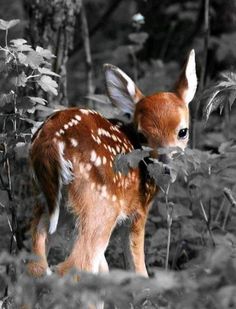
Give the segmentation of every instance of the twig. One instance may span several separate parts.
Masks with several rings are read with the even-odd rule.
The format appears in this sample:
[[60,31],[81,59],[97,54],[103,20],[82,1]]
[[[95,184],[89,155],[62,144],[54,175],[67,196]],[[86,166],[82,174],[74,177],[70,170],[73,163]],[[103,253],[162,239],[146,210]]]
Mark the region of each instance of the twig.
[[232,191],[228,188],[224,188],[223,192],[224,192],[225,197],[227,198],[230,203],[232,207],[236,207],[236,201],[234,197],[233,196]]
[[[82,0],[81,2],[81,8],[80,13],[81,23],[82,33],[82,37],[85,53],[86,62],[87,72],[87,95],[90,95],[94,93],[94,87],[92,77],[92,61],[90,44],[89,35],[88,25],[87,20],[85,8]],[[93,104],[90,101],[89,105]],[[92,107],[94,106],[89,106]]]
[[207,216],[206,211],[205,213],[205,209],[203,205],[202,201],[200,201],[200,205],[202,210],[204,219],[206,223],[207,229],[209,233],[212,243],[212,244],[215,248],[215,242],[210,226],[211,221],[210,217],[210,213],[208,217]]
[[[204,87],[205,82],[206,78],[206,72],[207,60],[209,41],[209,37],[210,33],[209,26],[209,1],[211,0],[204,0],[204,51],[202,59],[201,72],[198,90],[200,93]],[[192,123],[192,147],[195,148],[196,146],[196,120],[197,122],[200,106],[200,101],[201,100],[197,99],[196,106]]]
[[[89,32],[89,36],[90,38],[95,35],[95,34],[101,27],[106,25],[107,21],[114,12],[118,7],[123,0],[113,0],[113,1],[104,13],[100,18],[98,22],[95,25]],[[74,49],[69,52],[69,57],[73,56],[76,53],[82,48],[82,46],[81,42],[77,42],[79,43],[74,46]]]
[[133,64],[133,79],[136,84],[138,80],[138,60],[133,47],[132,44],[129,48],[130,53]]
[[229,215],[232,208],[232,204],[231,204],[229,205],[228,205],[224,219],[222,226],[222,228],[224,231],[228,220]]
[[170,186],[170,184],[169,183],[166,191],[165,194],[165,199],[167,215],[167,225],[168,235],[167,244],[166,255],[165,266],[165,270],[168,270],[169,258],[170,247],[171,233],[172,219],[173,219],[172,215],[173,211],[173,207],[172,203],[169,203],[168,198],[168,194]]
[[209,4],[210,0],[205,0],[204,7],[204,52],[202,64],[200,79],[200,83],[199,87],[201,91],[204,87],[206,75],[207,57],[208,53],[209,41],[209,36],[210,32],[209,27]]
[[218,211],[214,220],[214,222],[217,222],[219,219],[219,217],[225,205],[226,199],[225,201],[225,197],[224,196]]

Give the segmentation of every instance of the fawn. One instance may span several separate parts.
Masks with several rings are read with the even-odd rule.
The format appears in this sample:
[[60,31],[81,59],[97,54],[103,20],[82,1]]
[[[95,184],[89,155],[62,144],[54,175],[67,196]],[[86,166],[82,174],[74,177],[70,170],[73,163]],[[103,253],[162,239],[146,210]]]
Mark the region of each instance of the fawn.
[[68,258],[57,266],[57,270],[60,275],[64,275],[73,268],[80,270],[93,272],[108,271],[108,265],[104,256],[112,231],[118,222],[129,217],[131,221],[129,240],[131,253],[136,272],[148,276],[145,264],[144,245],[145,224],[150,206],[157,190],[153,180],[140,168],[131,169],[126,176],[113,170],[113,161],[118,153],[127,153],[140,146],[139,132],[145,137],[148,146],[155,150],[150,154],[158,157],[158,147],[180,147],[184,149],[188,143],[189,133],[189,102],[193,99],[197,86],[197,81],[195,63],[195,52],[192,50],[173,92],[160,92],[145,97],[135,84],[125,73],[115,66],[108,64],[104,66],[107,92],[111,101],[132,117],[132,124],[122,125],[114,120],[108,120],[95,111],[76,108],[71,108],[59,111],[50,116],[34,135],[30,152],[30,158],[35,178],[46,199],[47,206],[37,206],[32,224],[32,240],[33,252],[39,259],[29,262],[28,267],[29,272],[36,277],[51,271],[48,267],[46,252],[46,245],[47,235],[56,232],[59,215],[62,187],[66,186],[68,197],[68,210],[79,220],[78,231],[78,237]]

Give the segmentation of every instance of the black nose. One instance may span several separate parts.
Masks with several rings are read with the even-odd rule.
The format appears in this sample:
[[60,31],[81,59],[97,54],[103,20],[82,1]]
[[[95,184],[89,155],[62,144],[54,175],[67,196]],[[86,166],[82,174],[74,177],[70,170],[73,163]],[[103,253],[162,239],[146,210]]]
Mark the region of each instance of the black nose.
[[170,168],[167,166],[165,166],[164,169],[164,174],[169,175],[170,175]]
[[165,154],[160,154],[158,157],[159,161],[165,164],[168,164],[169,162],[169,157]]

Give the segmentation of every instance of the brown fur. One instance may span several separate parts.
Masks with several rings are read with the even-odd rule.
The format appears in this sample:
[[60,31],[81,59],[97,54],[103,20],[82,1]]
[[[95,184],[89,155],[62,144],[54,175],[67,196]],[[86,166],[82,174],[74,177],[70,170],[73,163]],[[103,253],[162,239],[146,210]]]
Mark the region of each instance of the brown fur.
[[[61,187],[61,182],[64,165],[70,162],[72,169],[72,179],[67,186],[69,206],[70,210],[79,221],[78,237],[68,258],[62,263],[57,266],[58,273],[64,275],[74,267],[78,269],[95,272],[109,270],[104,255],[112,232],[118,221],[127,218],[131,218],[131,229],[129,238],[131,253],[136,271],[147,277],[144,253],[144,239],[145,225],[149,209],[157,189],[152,180],[145,176],[142,168],[131,169],[127,176],[113,171],[113,162],[118,153],[127,153],[136,147],[135,136],[139,135],[135,132],[133,137],[96,112],[72,108],[57,112],[51,116],[37,132],[33,140],[30,155],[33,169],[40,187],[46,197],[47,207],[39,207],[35,213],[32,226],[33,252],[40,260],[29,263],[29,272],[35,276],[42,275],[47,270],[46,244],[48,224],[47,217],[54,213]],[[136,86],[134,101],[138,101],[134,115],[134,126],[146,137],[149,146],[157,149],[153,154],[157,156],[158,147],[177,146],[185,147],[188,141],[178,141],[178,132],[180,124],[188,126],[189,110],[180,93],[187,84],[180,78],[178,89],[182,90],[175,93],[157,93],[145,98]],[[125,87],[121,90],[125,92]]]

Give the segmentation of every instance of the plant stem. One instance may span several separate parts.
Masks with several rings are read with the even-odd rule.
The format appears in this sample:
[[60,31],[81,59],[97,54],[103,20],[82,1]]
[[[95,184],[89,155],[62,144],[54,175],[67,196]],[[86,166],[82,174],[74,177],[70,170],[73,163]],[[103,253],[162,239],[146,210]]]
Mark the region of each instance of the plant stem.
[[207,218],[207,215],[203,204],[201,200],[200,203],[200,205],[202,210],[204,219],[206,223],[207,229],[209,233],[210,238],[212,242],[213,247],[215,247],[215,243],[214,239],[210,226],[211,221],[210,218],[210,214]]
[[5,47],[8,48],[8,29],[6,29],[5,40]]
[[171,205],[170,204],[168,200],[168,194],[170,186],[170,184],[168,184],[168,186],[165,192],[165,199],[167,215],[167,225],[168,235],[167,244],[166,255],[165,266],[165,270],[168,270],[169,258],[170,247],[171,233],[172,220],[173,206]]
[[[210,34],[209,21],[209,9],[210,5],[209,4],[210,0],[204,0],[204,47],[201,68],[201,73],[199,81],[198,93],[200,93],[203,89],[205,84],[206,76],[207,57],[208,53],[209,39]],[[196,148],[196,123],[198,119],[199,115],[200,105],[201,100],[197,99],[196,105],[192,121],[192,148]]]
[[[81,7],[80,16],[81,20],[82,38],[84,47],[85,55],[85,59],[87,70],[87,94],[88,96],[94,93],[94,89],[93,80],[92,76],[93,74],[91,51],[89,35],[89,32],[87,18],[85,8],[82,0],[81,3]],[[88,102],[89,107],[92,108],[94,107],[92,102]]]

